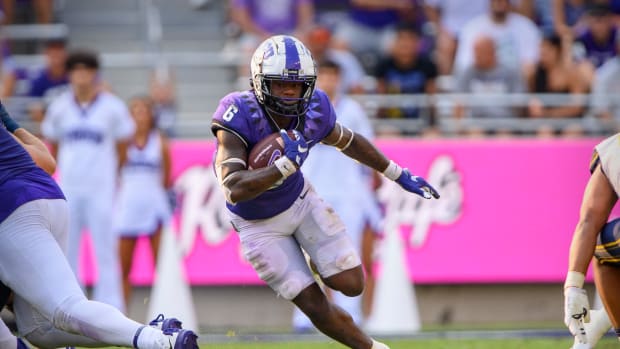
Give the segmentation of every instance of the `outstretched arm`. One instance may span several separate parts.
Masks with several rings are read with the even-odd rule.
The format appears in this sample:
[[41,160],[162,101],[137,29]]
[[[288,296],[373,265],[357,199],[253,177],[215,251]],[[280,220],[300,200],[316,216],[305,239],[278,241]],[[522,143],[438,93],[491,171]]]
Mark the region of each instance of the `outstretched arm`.
[[415,193],[428,199],[432,197],[436,198],[440,197],[439,193],[421,177],[416,176],[412,176],[408,169],[403,169],[397,164],[389,159],[367,139],[361,135],[345,127],[336,122],[335,128],[322,140],[322,143],[333,146],[337,148],[346,155],[359,162],[381,173],[388,178],[396,182],[406,190]]
[[594,253],[598,234],[606,223],[612,208],[617,200],[617,196],[599,165],[594,171],[586,187],[581,207],[580,216],[570,247],[569,266],[564,287],[564,322],[579,342],[588,343],[584,323],[589,322],[589,304],[587,295],[583,287],[586,272]]
[[571,244],[569,259],[569,271],[585,274],[593,256],[595,248],[598,233],[600,232],[607,221],[612,208],[618,199],[609,181],[601,169],[600,164],[595,170],[589,180],[585,190],[581,205],[579,222],[576,227]]

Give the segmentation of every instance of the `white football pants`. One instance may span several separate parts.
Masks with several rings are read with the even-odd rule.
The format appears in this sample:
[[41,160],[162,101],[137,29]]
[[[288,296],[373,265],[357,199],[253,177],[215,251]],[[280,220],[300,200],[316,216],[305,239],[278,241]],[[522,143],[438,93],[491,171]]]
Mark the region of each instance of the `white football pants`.
[[66,259],[61,246],[65,245],[68,220],[66,200],[35,200],[22,205],[0,224],[0,279],[15,292],[14,309],[19,332],[32,343],[42,348],[54,348],[70,344],[80,346],[107,346],[111,345],[132,347],[134,334],[142,325],[125,317],[119,310],[107,304],[87,300],[82,291]]

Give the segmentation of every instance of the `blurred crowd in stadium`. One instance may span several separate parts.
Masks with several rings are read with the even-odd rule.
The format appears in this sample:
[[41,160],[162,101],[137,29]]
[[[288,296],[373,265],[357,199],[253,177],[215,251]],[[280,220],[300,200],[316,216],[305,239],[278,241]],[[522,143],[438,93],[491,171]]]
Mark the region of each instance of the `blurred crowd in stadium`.
[[[250,0],[227,0],[228,25],[225,31],[229,38],[221,54],[238,62],[238,87],[248,88],[249,57],[259,42],[272,34],[289,34],[299,37],[311,50],[317,62],[328,59],[341,66],[343,77],[343,92],[354,94],[372,118],[378,135],[469,136],[502,135],[575,136],[612,133],[620,119],[618,104],[612,96],[620,90],[617,28],[620,21],[620,0],[345,0],[283,0],[276,3]],[[67,81],[63,65],[67,47],[72,45],[63,38],[40,41],[25,48],[31,53],[38,52],[46,57],[46,65],[43,69],[13,63],[12,52],[25,50],[23,46],[8,39],[3,42],[1,97],[37,97],[44,103],[30,103],[28,110],[33,122],[41,122],[44,106]],[[56,19],[53,0],[3,1],[4,25],[18,22],[51,23]],[[174,95],[174,82],[169,79],[158,79],[155,73],[149,90],[159,112],[162,126],[172,134],[177,116]],[[194,2],[187,5],[208,6],[211,1]]]
[[[467,134],[507,134],[516,131],[509,123],[503,124],[501,120],[548,118],[567,120],[558,127],[542,124],[534,131],[540,135],[580,135],[586,133],[582,120],[586,115],[611,121],[618,116],[607,96],[618,91],[613,82],[617,74],[617,27],[620,11],[620,2],[612,0],[426,0],[404,0],[382,1],[362,0],[340,1],[284,1],[279,11],[258,1],[232,0],[230,7],[231,19],[238,31],[235,49],[247,50],[266,37],[275,33],[288,33],[302,38],[318,60],[329,58],[342,66],[346,91],[350,93],[385,94],[425,94],[410,99],[402,98],[393,103],[377,104],[376,117],[383,119],[419,119],[423,135],[439,135],[441,120],[490,119],[497,121],[493,129],[471,126],[466,130]],[[378,123],[378,133],[397,133],[403,131]],[[242,60],[241,82],[245,84],[246,60]],[[511,102],[507,94],[530,94]],[[447,94],[473,94],[469,96],[441,97]]]

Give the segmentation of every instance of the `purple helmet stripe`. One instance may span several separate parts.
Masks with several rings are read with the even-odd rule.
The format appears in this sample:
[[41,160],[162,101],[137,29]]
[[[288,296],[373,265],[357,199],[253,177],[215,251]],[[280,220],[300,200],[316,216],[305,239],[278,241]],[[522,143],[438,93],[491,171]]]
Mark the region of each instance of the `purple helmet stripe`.
[[285,35],[284,40],[286,59],[286,69],[290,69],[297,70],[301,69],[301,64],[299,54],[295,42],[292,38]]

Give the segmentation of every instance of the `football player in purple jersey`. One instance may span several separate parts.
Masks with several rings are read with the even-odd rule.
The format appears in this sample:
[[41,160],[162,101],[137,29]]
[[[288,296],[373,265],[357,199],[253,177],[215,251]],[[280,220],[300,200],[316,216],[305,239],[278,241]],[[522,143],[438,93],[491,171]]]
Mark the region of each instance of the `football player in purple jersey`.
[[[320,331],[350,348],[363,349],[384,349],[388,347],[365,334],[340,307],[330,303],[317,284],[304,258],[303,251],[308,254],[323,281],[327,286],[348,296],[357,296],[364,290],[364,274],[357,251],[346,232],[344,225],[331,207],[321,199],[299,171],[311,147],[320,142],[336,147],[346,155],[380,172],[409,191],[427,199],[439,198],[438,192],[422,178],[414,175],[388,159],[364,137],[339,124],[331,102],[323,91],[315,89],[316,69],[311,53],[297,38],[279,35],[268,38],[256,50],[251,61],[251,90],[228,94],[221,101],[212,119],[212,131],[217,139],[215,166],[217,176],[225,195],[233,226],[239,235],[245,256],[261,278],[280,296],[291,301],[303,311]],[[274,132],[280,132],[284,142],[283,155],[267,167],[249,170],[246,162],[247,156],[254,145]],[[295,138],[286,135],[288,130],[294,130]]]
[[[119,346],[149,349],[197,349],[196,336],[192,330],[182,330],[178,320],[159,317],[148,327],[127,318],[117,309],[107,304],[88,300],[83,293],[65,257],[68,222],[68,210],[64,195],[50,175],[55,169],[55,161],[43,143],[15,122],[0,103],[0,209],[0,281],[14,293],[13,307],[19,334],[38,347],[49,348],[71,345],[92,347]],[[7,349],[24,348],[23,342],[17,339],[0,320],[0,348]]]

